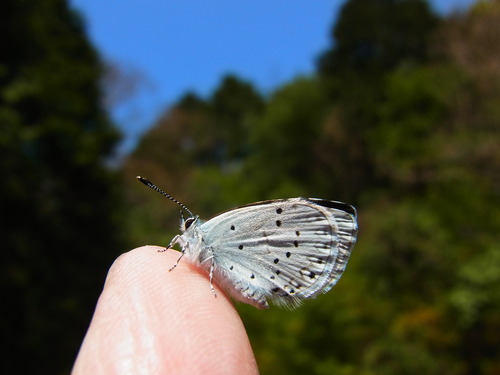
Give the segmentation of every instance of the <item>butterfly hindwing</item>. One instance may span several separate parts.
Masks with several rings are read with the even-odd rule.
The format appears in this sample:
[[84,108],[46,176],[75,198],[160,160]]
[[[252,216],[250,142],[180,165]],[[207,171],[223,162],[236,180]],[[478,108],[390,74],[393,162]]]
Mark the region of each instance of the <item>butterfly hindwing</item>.
[[244,300],[260,307],[266,307],[265,298],[270,297],[279,304],[297,306],[302,299],[313,297],[320,293],[328,291],[338,280],[344,270],[353,245],[355,241],[357,228],[354,208],[341,203],[316,199],[293,198],[255,203],[225,212],[200,225],[204,245],[211,247],[216,268],[226,285],[234,287],[233,295],[242,294]]

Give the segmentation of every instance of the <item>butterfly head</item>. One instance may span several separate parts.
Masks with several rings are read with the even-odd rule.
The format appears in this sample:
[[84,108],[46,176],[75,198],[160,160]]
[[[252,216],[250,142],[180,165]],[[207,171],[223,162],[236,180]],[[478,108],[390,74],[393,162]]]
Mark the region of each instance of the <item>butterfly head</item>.
[[181,214],[181,223],[180,228],[182,232],[185,232],[196,223],[199,219],[199,217],[198,216],[194,216],[188,217],[186,220]]

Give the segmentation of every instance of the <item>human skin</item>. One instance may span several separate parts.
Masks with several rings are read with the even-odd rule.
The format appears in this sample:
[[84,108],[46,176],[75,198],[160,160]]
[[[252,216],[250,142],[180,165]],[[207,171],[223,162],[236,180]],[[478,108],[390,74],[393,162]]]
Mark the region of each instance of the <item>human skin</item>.
[[81,347],[72,372],[73,375],[88,374],[258,374],[256,362],[244,327],[238,314],[228,297],[215,285],[217,297],[211,292],[207,273],[193,266],[183,259],[173,271],[168,271],[178,258],[181,253],[171,250],[158,254],[162,248],[154,246],[143,246],[120,256],[111,267],[89,328]]

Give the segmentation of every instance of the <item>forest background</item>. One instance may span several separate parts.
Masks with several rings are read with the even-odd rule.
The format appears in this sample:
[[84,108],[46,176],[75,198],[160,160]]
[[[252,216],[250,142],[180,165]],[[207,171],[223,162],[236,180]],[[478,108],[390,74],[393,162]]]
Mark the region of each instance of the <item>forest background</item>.
[[1,322],[2,350],[6,373],[69,373],[109,267],[118,254],[143,244],[166,244],[177,231],[178,208],[133,180],[137,173],[149,177],[204,218],[240,204],[279,197],[314,196],[350,202],[359,209],[360,234],[346,273],[334,291],[291,312],[276,307],[264,312],[237,304],[263,374],[495,374],[500,373],[500,142],[500,0],[480,1],[462,13],[445,16],[434,14],[424,0],[348,0],[331,30],[331,46],[319,56],[315,75],[299,77],[266,96],[238,76],[226,76],[208,98],[185,92],[142,138],[135,149],[118,166],[111,161],[121,136],[102,105],[103,80],[109,72],[86,37],[84,21],[64,0],[30,1],[6,0],[0,4],[1,52],[0,65],[0,206],[2,214],[1,291],[4,302]]

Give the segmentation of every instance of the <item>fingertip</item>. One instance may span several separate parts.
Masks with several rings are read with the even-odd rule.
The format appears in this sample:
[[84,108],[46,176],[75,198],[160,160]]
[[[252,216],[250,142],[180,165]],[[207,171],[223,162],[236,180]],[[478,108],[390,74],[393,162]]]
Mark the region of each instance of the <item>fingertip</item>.
[[[156,305],[164,307],[167,314],[182,311],[180,310],[216,309],[219,314],[224,313],[224,309],[230,312],[236,312],[232,302],[216,284],[217,299],[212,293],[207,272],[192,264],[184,257],[178,262],[181,253],[172,249],[167,250],[163,247],[147,245],[135,249],[123,254],[115,260],[108,273],[105,287],[111,287],[121,289],[139,288],[142,294],[156,300]],[[175,264],[176,268],[172,269]]]
[[[129,363],[154,366],[151,370],[155,373],[158,369],[177,373],[220,372],[222,366],[227,368],[227,373],[241,373],[242,364],[246,363],[253,373],[257,373],[254,356],[243,325],[232,303],[222,290],[217,289],[217,299],[211,291],[207,273],[182,259],[174,270],[168,271],[180,256],[179,252],[171,250],[159,253],[163,248],[156,246],[143,246],[121,255],[110,268],[106,281],[88,336],[95,327],[99,333],[107,332],[105,339],[109,356],[118,358],[131,357]],[[118,371],[130,371],[130,368],[119,368]]]

